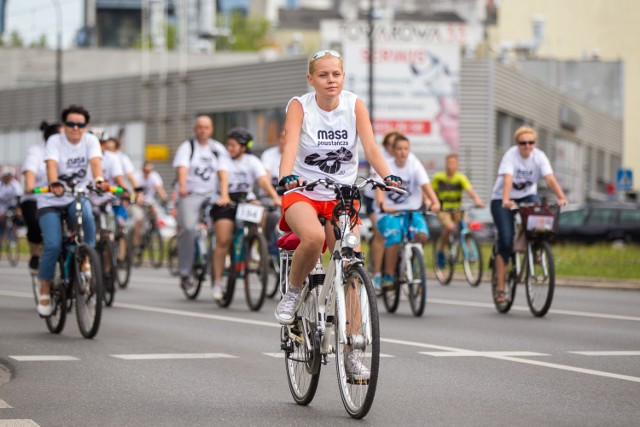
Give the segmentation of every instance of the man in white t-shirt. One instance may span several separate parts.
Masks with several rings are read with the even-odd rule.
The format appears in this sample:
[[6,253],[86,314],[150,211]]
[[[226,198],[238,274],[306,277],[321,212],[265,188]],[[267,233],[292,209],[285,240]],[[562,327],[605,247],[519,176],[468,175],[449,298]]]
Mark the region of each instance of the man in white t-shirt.
[[212,202],[219,206],[227,205],[231,203],[228,190],[228,178],[226,170],[230,160],[224,146],[210,138],[214,130],[212,119],[204,114],[196,118],[194,128],[195,138],[182,143],[176,152],[173,163],[177,173],[177,185],[178,199],[176,203],[177,211],[177,223],[179,228],[178,239],[178,267],[181,280],[181,287],[187,292],[193,285],[190,275],[195,255],[196,226],[198,222],[201,207],[206,202]]
[[158,218],[156,197],[154,196],[158,195],[164,204],[169,200],[166,192],[163,187],[164,183],[160,175],[154,169],[154,164],[146,160],[141,171],[135,173],[134,177],[139,186],[135,188],[136,194],[136,202],[130,208],[130,212],[134,222],[133,236],[134,246],[139,248],[145,216],[145,207],[148,209],[151,216],[154,220]]

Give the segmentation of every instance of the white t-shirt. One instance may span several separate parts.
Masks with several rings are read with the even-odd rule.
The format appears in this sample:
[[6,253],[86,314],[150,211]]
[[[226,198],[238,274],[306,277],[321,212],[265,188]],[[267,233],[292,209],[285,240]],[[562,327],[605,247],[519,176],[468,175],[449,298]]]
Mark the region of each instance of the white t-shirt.
[[519,199],[531,195],[537,194],[537,183],[540,178],[553,173],[549,160],[542,150],[535,148],[528,158],[524,158],[520,155],[518,146],[513,146],[506,151],[500,163],[498,171],[498,176],[493,188],[492,195],[492,200],[502,200],[502,194],[504,181],[503,174],[510,174],[514,180],[510,194],[510,199]]
[[117,154],[113,152],[107,151],[103,152],[102,164],[104,177],[111,185],[115,185],[115,178],[119,176],[124,176],[123,164]]
[[[357,134],[355,108],[357,96],[349,91],[343,91],[339,96],[339,105],[333,110],[329,112],[320,109],[315,99],[315,92],[308,93],[300,97],[291,98],[287,106],[287,110],[292,100],[300,101],[304,113],[297,155],[294,164],[293,173],[308,181],[324,178],[330,178],[341,184],[353,184],[357,178],[358,166]],[[335,194],[333,189],[327,189],[321,185],[317,185],[313,191],[305,191],[304,195],[314,200],[335,200]]]
[[256,198],[253,192],[253,188],[258,178],[268,175],[267,171],[259,158],[252,154],[245,154],[239,159],[231,159],[228,169],[229,193],[234,193],[247,192],[247,200],[252,200]]
[[119,158],[121,165],[121,167],[124,173],[127,174],[134,173],[135,168],[129,156],[121,150],[118,151],[114,152],[113,153]]
[[8,184],[3,183],[5,182],[0,181],[0,214],[5,214],[9,208],[17,206],[17,197],[22,195],[23,191],[21,185],[16,179],[12,179]]
[[[46,166],[44,158],[45,156],[45,147],[44,143],[39,143],[31,146],[28,151],[23,164],[22,169],[23,173],[26,171],[30,171],[35,174],[35,187],[46,187],[48,184],[46,172]],[[34,194],[26,194],[21,197],[21,201],[36,200],[38,195]]]
[[153,169],[145,179],[143,171],[136,172],[135,177],[139,185],[143,190],[143,194],[146,202],[152,202],[155,196],[156,192],[156,188],[163,185],[163,181],[159,173],[154,170]]
[[174,169],[180,166],[188,167],[187,186],[187,190],[191,192],[208,194],[214,198],[219,192],[217,174],[218,170],[227,170],[230,163],[230,157],[222,145],[216,145],[214,141],[210,139],[208,144],[203,146],[199,142],[194,141],[192,154],[190,141],[186,141],[181,144],[176,152],[173,164]]
[[[74,174],[82,175],[77,178],[79,182],[76,188],[83,188],[93,180],[89,164],[90,160],[97,157],[102,159],[102,153],[98,139],[93,135],[88,133],[84,133],[81,140],[75,144],[68,141],[64,132],[50,136],[46,144],[45,161],[50,160],[56,161],[58,165],[58,177],[62,182],[65,176],[69,177]],[[39,209],[56,206],[65,206],[73,202],[73,196],[68,194],[58,197],[51,193],[47,193],[37,199]]]
[[[394,159],[388,163],[392,174],[401,177],[403,184],[408,193],[404,195],[392,192],[384,192],[384,204],[397,210],[415,210],[421,208],[423,201],[423,194],[422,185],[430,183],[430,179],[424,167],[416,157],[409,156],[404,167],[397,166]],[[376,206],[376,216],[379,220],[383,215],[379,210],[379,206]]]
[[279,180],[279,171],[282,154],[281,153],[278,146],[272,147],[264,151],[261,156],[261,160],[264,166],[270,175],[272,185],[276,186]]

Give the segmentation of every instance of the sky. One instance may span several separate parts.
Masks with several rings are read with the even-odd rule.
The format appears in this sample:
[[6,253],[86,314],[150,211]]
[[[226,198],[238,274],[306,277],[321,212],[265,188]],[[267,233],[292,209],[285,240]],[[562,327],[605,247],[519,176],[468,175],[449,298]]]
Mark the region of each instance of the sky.
[[[21,35],[27,45],[32,42],[38,41],[43,34],[47,37],[48,47],[56,48],[56,12],[54,0],[8,0],[6,5],[5,34],[5,40],[14,29]],[[72,46],[76,34],[83,22],[84,0],[58,0],[62,11],[62,23],[63,47],[68,48]]]

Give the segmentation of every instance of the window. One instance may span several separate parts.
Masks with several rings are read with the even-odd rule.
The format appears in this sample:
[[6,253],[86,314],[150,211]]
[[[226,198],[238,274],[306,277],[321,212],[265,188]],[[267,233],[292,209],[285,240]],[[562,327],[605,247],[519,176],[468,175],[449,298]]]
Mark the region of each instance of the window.
[[559,218],[559,224],[567,226],[579,226],[583,224],[587,215],[587,209],[579,209],[579,210],[563,212]]
[[592,209],[587,221],[587,225],[610,225],[616,223],[617,211],[612,209],[601,208],[603,209]]
[[630,210],[632,209],[626,210],[620,210],[620,218],[619,223],[627,225],[635,225],[640,228],[640,210]]

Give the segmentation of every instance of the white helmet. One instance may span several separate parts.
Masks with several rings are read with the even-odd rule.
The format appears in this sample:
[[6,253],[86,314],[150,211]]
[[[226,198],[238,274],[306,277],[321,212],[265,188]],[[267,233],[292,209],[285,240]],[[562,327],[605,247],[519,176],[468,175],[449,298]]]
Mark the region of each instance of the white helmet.
[[1,169],[1,176],[3,176],[3,177],[8,175],[15,176],[16,171],[14,167],[10,166],[3,166]]
[[108,140],[109,136],[106,131],[102,128],[96,127],[92,127],[89,129],[89,133],[90,133],[97,137],[99,141],[103,141]]

